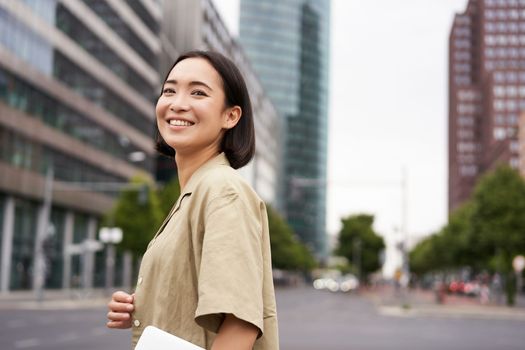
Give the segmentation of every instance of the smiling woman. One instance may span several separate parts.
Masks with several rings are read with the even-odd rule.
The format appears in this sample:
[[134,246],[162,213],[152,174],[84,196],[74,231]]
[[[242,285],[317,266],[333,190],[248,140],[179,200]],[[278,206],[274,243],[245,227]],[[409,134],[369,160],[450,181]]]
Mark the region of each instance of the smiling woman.
[[[158,129],[157,148],[160,152],[168,156],[174,156],[176,148],[178,153],[184,152],[184,145],[170,144],[170,133],[162,134],[170,129],[166,129],[166,124],[181,125],[185,122],[192,125],[200,123],[197,114],[201,115],[203,124],[198,126],[210,131],[208,127],[213,128],[219,125],[224,126],[218,135],[220,142],[219,149],[224,152],[233,168],[237,169],[247,164],[251,159],[255,151],[255,139],[252,110],[249,95],[241,74],[231,61],[218,53],[193,51],[179,57],[166,77],[164,85],[156,107]],[[220,114],[220,118],[213,119],[214,126],[208,124],[205,116],[211,113]],[[192,109],[190,116],[188,109]]]
[[264,203],[235,170],[247,164],[254,155],[255,137],[250,99],[244,80],[237,68],[230,60],[220,54],[212,52],[193,51],[179,57],[165,79],[156,107],[158,133],[157,148],[160,152],[175,159],[182,192],[168,216],[149,245],[143,257],[135,294],[117,291],[109,304],[108,328],[133,328],[133,347],[146,326],[152,325],[207,349],[247,349],[274,350],[279,348],[276,309],[272,274],[267,213]]

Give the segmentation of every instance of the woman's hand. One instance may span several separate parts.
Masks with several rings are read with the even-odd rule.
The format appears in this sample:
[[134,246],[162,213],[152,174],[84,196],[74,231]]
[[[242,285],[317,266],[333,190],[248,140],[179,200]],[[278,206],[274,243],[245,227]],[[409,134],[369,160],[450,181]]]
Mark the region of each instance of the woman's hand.
[[131,323],[132,319],[131,314],[134,310],[134,306],[133,303],[135,294],[131,295],[122,291],[118,291],[112,294],[112,300],[108,304],[109,311],[107,315],[108,319],[107,326],[109,328],[122,329],[126,329],[131,327]]

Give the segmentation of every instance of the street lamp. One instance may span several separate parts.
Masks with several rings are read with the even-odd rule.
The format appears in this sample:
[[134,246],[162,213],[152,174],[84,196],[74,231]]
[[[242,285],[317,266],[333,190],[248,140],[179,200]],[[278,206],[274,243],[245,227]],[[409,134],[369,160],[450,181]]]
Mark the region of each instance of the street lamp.
[[122,241],[123,233],[121,228],[117,227],[102,227],[99,231],[99,238],[101,242],[107,244],[106,259],[106,268],[105,285],[106,291],[110,291],[113,286],[114,273],[115,263],[115,256],[114,245],[119,243]]

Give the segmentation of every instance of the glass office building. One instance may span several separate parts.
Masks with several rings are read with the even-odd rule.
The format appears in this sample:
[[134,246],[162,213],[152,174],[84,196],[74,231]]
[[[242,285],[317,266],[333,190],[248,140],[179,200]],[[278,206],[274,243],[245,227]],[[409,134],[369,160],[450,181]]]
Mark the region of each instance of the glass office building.
[[264,88],[285,122],[285,138],[284,173],[282,186],[284,191],[286,218],[300,238],[313,249],[317,256],[321,258],[326,256],[326,182],[329,51],[330,2],[326,0],[293,0],[287,1],[265,0],[241,0],[240,23],[240,40],[260,79]]
[[[158,60],[162,51],[159,36],[161,16],[160,3],[152,0],[107,1],[103,0],[22,0],[18,1],[0,1],[0,292],[35,288],[35,258],[45,240],[46,269],[45,288],[101,287],[104,280],[99,275],[104,273],[104,252],[89,253],[82,259],[79,253],[68,248],[96,238],[101,217],[112,207],[114,197],[110,194],[91,191],[87,184],[106,183],[124,183],[139,172],[152,178],[156,154],[154,147],[154,100],[159,88]],[[52,168],[54,180],[49,226],[43,237],[39,235],[45,222],[44,195],[46,174]],[[115,283],[123,279],[122,275],[117,274]]]

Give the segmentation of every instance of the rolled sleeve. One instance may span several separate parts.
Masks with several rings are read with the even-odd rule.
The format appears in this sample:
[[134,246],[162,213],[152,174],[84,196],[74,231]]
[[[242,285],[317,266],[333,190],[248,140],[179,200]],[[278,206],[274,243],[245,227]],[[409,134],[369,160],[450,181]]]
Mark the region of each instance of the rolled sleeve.
[[252,324],[259,329],[259,337],[264,332],[263,325],[263,267],[261,225],[261,218],[259,213],[253,210],[253,206],[248,203],[236,193],[232,193],[213,200],[207,206],[203,237],[201,262],[198,277],[198,304],[194,320],[202,327],[210,331],[217,333],[226,313],[232,314],[236,317]]

